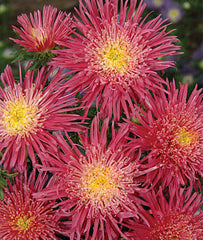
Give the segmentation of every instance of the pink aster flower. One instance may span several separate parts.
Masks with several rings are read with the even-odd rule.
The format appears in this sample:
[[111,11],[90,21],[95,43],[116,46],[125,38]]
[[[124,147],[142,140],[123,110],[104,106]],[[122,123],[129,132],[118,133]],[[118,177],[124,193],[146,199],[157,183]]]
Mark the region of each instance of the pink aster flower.
[[16,39],[10,38],[15,42],[19,44],[23,47],[25,51],[38,52],[42,52],[53,49],[57,45],[56,41],[66,41],[71,32],[71,25],[72,21],[69,15],[67,16],[65,12],[60,11],[57,16],[57,8],[53,8],[51,5],[43,7],[43,14],[38,10],[36,13],[35,11],[33,16],[30,12],[30,20],[26,14],[23,14],[17,18],[18,23],[22,26],[19,28],[13,25],[13,29],[20,35],[21,39]]
[[108,121],[105,120],[100,132],[99,129],[99,123],[96,118],[92,124],[90,134],[90,139],[87,135],[81,136],[81,145],[75,145],[70,141],[72,146],[69,145],[62,136],[58,135],[59,146],[61,150],[56,153],[50,153],[43,153],[43,157],[49,159],[52,163],[53,167],[41,168],[53,172],[56,179],[55,185],[35,194],[39,199],[52,200],[60,198],[61,211],[58,213],[62,218],[63,234],[68,235],[71,240],[76,239],[82,239],[82,238],[95,240],[96,239],[118,239],[119,235],[125,238],[125,234],[122,230],[122,220],[129,217],[136,216],[141,200],[137,196],[140,191],[145,191],[145,189],[140,187],[135,178],[143,174],[138,170],[135,157],[133,162],[122,150],[122,144],[126,131],[119,131],[115,136],[115,133],[107,147],[107,142],[106,137],[108,125]]
[[13,76],[11,67],[7,66],[5,70],[1,75],[1,81],[4,87],[0,89],[0,150],[3,154],[1,161],[4,165],[5,170],[9,170],[13,167],[17,168],[17,170],[22,171],[26,168],[26,164],[27,154],[36,165],[37,161],[34,152],[38,153],[44,150],[46,143],[52,143],[53,147],[56,142],[54,137],[49,131],[60,131],[64,130],[71,131],[78,131],[80,128],[75,121],[81,119],[81,117],[75,114],[68,114],[73,103],[68,94],[64,95],[65,89],[58,84],[63,80],[63,75],[59,71],[48,85],[47,80],[53,70],[50,68],[47,72],[44,67],[38,72],[36,77],[34,77],[34,71],[27,71],[23,80],[20,72],[20,81],[18,84]]
[[145,0],[146,3],[148,8],[155,10],[160,10],[165,7],[166,3],[166,2],[170,2],[172,0],[166,0],[168,1],[162,0]]
[[45,174],[41,174],[36,178],[35,171],[33,171],[28,179],[21,176],[15,179],[13,185],[8,181],[8,187],[5,189],[4,198],[0,205],[0,239],[5,240],[43,240],[57,239],[54,233],[59,229],[58,224],[58,219],[55,214],[53,207],[54,202],[48,201],[40,201],[32,197],[34,193],[43,189],[47,180],[47,176]]
[[164,18],[170,19],[168,20],[172,22],[174,23],[177,23],[178,22],[183,18],[184,12],[183,8],[181,6],[178,2],[174,1],[167,1],[164,8],[161,11],[162,14]]
[[189,179],[191,184],[198,182],[198,175],[203,176],[203,122],[202,110],[203,110],[201,89],[197,91],[197,85],[192,92],[188,100],[187,99],[187,95],[188,85],[184,85],[180,84],[180,90],[176,89],[174,80],[173,83],[167,84],[167,94],[160,90],[157,94],[147,96],[145,109],[136,107],[135,117],[139,122],[139,124],[130,122],[130,131],[135,134],[136,137],[130,140],[128,147],[129,151],[133,151],[138,148],[141,147],[143,151],[149,151],[149,154],[141,160],[149,167],[153,167],[157,165],[161,167],[152,172],[148,173],[149,182],[154,184],[162,182],[163,188],[171,183],[177,185],[181,184],[185,185]]
[[140,222],[136,221],[129,221],[128,226],[134,230],[128,233],[128,239],[131,240],[173,240],[179,239],[180,240],[203,240],[203,213],[200,207],[202,203],[201,199],[201,195],[197,193],[190,195],[190,191],[186,191],[184,194],[184,189],[175,190],[175,189],[170,190],[169,200],[167,200],[168,196],[164,196],[161,188],[157,194],[153,193],[155,192],[146,195],[145,199],[147,205],[151,209],[147,211],[143,209],[142,215],[144,216],[145,221],[140,220]]
[[[82,103],[88,109],[97,98],[96,103],[102,116],[108,115],[111,117],[113,112],[114,119],[119,120],[123,109],[128,116],[130,107],[132,109],[132,99],[143,98],[147,88],[152,89],[157,87],[164,82],[159,76],[157,70],[163,70],[173,65],[173,61],[164,61],[159,58],[179,53],[176,52],[180,47],[172,43],[178,42],[175,36],[170,35],[166,31],[167,26],[160,16],[152,20],[147,21],[141,17],[145,7],[143,1],[136,7],[136,1],[130,1],[130,7],[127,6],[128,1],[108,0],[105,4],[100,0],[86,0],[80,1],[79,10],[76,10],[80,18],[75,18],[75,25],[81,34],[75,34],[74,38],[65,42],[57,42],[68,49],[52,51],[58,55],[53,60],[50,64],[60,67],[72,69],[77,74],[66,83],[70,89],[78,91],[85,89],[85,93],[82,99]],[[120,10],[117,8],[120,4]]]

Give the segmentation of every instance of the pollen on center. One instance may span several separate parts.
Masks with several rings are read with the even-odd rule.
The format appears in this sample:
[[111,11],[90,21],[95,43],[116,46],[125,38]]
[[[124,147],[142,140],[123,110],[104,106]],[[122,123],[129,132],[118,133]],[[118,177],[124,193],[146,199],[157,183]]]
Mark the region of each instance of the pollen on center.
[[183,128],[179,130],[176,134],[175,138],[178,144],[182,146],[190,146],[194,141],[196,138],[196,134],[189,133],[191,132],[189,131],[188,131],[184,128]]
[[21,136],[33,130],[37,124],[39,116],[37,114],[38,110],[37,106],[32,106],[32,104],[30,104],[26,103],[25,98],[22,96],[17,97],[19,98],[9,100],[5,102],[5,108],[2,110],[3,114],[1,121],[1,122],[4,126],[5,130],[6,133],[10,135],[21,135]]
[[103,201],[110,201],[116,194],[118,190],[118,176],[115,170],[110,166],[108,167],[100,165],[93,165],[89,164],[83,174],[82,179],[82,186],[85,196],[91,200],[92,202]]
[[43,28],[39,28],[41,27],[37,28],[32,28],[31,30],[32,36],[35,40],[35,44],[36,46],[43,45],[47,39],[48,37],[47,31]]
[[128,58],[127,48],[126,44],[117,42],[112,42],[114,43],[110,43],[105,46],[104,47],[101,51],[101,61],[104,68],[104,69],[108,70],[109,69],[119,73],[123,73],[127,70],[128,60],[129,56]]
[[31,221],[31,218],[20,217],[19,219],[18,217],[17,224],[16,222],[18,230],[23,231],[25,231],[29,229]]

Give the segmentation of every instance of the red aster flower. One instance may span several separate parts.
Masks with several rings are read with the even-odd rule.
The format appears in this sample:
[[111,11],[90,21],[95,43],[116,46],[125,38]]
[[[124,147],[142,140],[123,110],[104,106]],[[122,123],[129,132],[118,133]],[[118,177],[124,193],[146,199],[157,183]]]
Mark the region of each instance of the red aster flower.
[[40,240],[44,240],[57,239],[55,236],[55,231],[59,230],[58,223],[58,219],[55,215],[54,210],[52,209],[54,202],[48,201],[40,201],[36,199],[31,195],[36,192],[42,190],[47,180],[47,176],[41,173],[35,182],[36,174],[32,172],[28,180],[21,176],[15,180],[13,185],[9,182],[4,194],[4,199],[0,205],[0,238],[3,240]]
[[[175,190],[175,189],[170,190],[169,199],[167,201],[167,197],[163,195],[161,188],[160,190],[156,195],[154,192],[149,194],[145,197],[146,203],[150,209],[147,211],[143,209],[142,214],[145,220],[138,223],[138,220],[130,221],[133,231],[128,233],[128,239],[145,240],[203,240],[203,213],[200,208],[202,203],[201,199],[201,195],[196,193],[190,196],[190,190],[184,193],[184,189]],[[128,227],[130,225],[128,222]]]
[[71,32],[71,23],[72,21],[69,15],[67,16],[65,12],[60,11],[57,16],[57,8],[53,8],[51,5],[43,7],[43,14],[39,10],[36,12],[34,12],[34,17],[30,12],[30,21],[26,14],[23,14],[17,18],[18,23],[22,26],[20,28],[13,26],[13,29],[18,33],[22,40],[10,38],[15,42],[19,44],[23,47],[25,51],[38,52],[42,52],[53,49],[57,45],[55,41],[65,41],[68,37]]
[[133,139],[127,144],[130,151],[135,149],[140,146],[143,151],[150,151],[148,155],[143,159],[143,163],[147,162],[147,166],[151,167],[156,166],[162,166],[153,172],[148,173],[149,182],[156,184],[158,182],[162,181],[163,187],[173,182],[178,185],[181,184],[185,185],[188,179],[192,185],[198,179],[197,175],[203,176],[203,128],[202,130],[203,122],[202,110],[203,110],[201,89],[197,91],[197,85],[187,101],[187,94],[188,86],[180,84],[180,90],[176,89],[175,82],[169,84],[168,82],[167,94],[161,91],[153,96],[149,95],[146,100],[147,110],[135,108],[139,111],[135,112],[136,117],[140,122],[140,124],[130,123],[132,132],[138,137]]
[[[49,158],[54,167],[45,168],[41,168],[50,171],[54,173],[57,180],[54,187],[48,188],[41,192],[36,193],[36,196],[46,200],[59,198],[63,200],[59,203],[61,211],[59,214],[63,220],[63,234],[68,235],[71,240],[76,239],[82,239],[83,236],[86,239],[118,239],[119,235],[125,238],[125,234],[121,231],[123,218],[126,218],[137,215],[137,209],[141,201],[134,192],[144,191],[144,188],[140,189],[134,178],[141,174],[138,169],[138,165],[122,152],[122,144],[124,132],[119,132],[113,138],[107,148],[106,133],[107,133],[108,121],[105,121],[100,133],[98,121],[94,119],[90,134],[90,140],[86,135],[80,138],[82,145],[79,146],[71,143],[72,147],[60,136],[58,136],[59,146],[62,151],[57,153],[43,154],[44,158]],[[78,148],[84,148],[80,153]]]
[[[141,2],[136,9],[136,1],[131,1],[129,9],[127,7],[127,2],[115,0],[109,0],[104,4],[99,0],[84,0],[84,4],[80,0],[79,10],[77,11],[80,18],[75,18],[75,25],[81,33],[76,35],[76,37],[65,43],[57,42],[68,49],[52,51],[57,55],[50,64],[62,67],[69,68],[78,73],[68,81],[67,86],[71,89],[78,91],[85,89],[86,91],[82,99],[83,105],[89,108],[97,97],[97,105],[100,105],[101,116],[107,114],[111,117],[113,111],[114,119],[119,120],[123,108],[127,115],[129,111],[128,107],[132,108],[132,99],[139,97],[143,98],[147,88],[153,89],[164,82],[157,74],[157,70],[163,70],[173,65],[173,61],[166,61],[160,60],[161,57],[178,54],[176,51],[181,47],[172,44],[178,40],[175,36],[170,36],[165,31],[167,26],[160,16],[147,22],[146,19],[142,20],[141,16],[146,6]],[[120,10],[117,9],[120,4]]]
[[20,83],[16,82],[12,74],[12,70],[10,66],[7,66],[4,73],[1,74],[1,79],[4,89],[0,87],[0,151],[3,151],[1,162],[6,170],[10,170],[12,167],[16,167],[18,171],[23,171],[27,165],[26,164],[26,156],[29,155],[34,164],[37,162],[34,152],[38,153],[42,151],[47,142],[55,144],[54,136],[47,131],[60,131],[64,130],[71,131],[77,131],[80,127],[76,125],[75,119],[80,119],[80,116],[73,114],[65,114],[72,109],[69,107],[73,104],[68,95],[64,95],[64,89],[58,85],[63,78],[61,71],[57,73],[49,84],[47,85],[47,80],[53,70],[51,69],[46,72],[45,68],[38,72],[37,76],[34,79],[34,71],[27,71],[23,83],[21,75],[20,77]]

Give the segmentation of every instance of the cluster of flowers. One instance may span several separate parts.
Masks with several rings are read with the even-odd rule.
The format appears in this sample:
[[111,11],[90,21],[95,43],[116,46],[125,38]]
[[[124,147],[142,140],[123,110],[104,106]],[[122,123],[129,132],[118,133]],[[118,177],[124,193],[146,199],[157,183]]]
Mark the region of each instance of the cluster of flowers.
[[[31,52],[34,57],[27,65],[24,78],[20,65],[19,70],[19,79],[14,79],[11,66],[7,66],[1,75],[0,102],[0,147],[2,154],[1,162],[3,169],[9,172],[18,171],[18,176],[12,179],[4,190],[4,198],[0,205],[0,239],[7,240],[86,239],[111,240],[123,239],[136,240],[199,240],[203,239],[203,214],[201,210],[201,179],[203,175],[202,141],[203,110],[201,90],[196,87],[188,97],[188,86],[180,84],[179,90],[175,85],[175,81],[164,80],[160,75],[166,68],[174,66],[175,62],[163,59],[163,57],[180,54],[176,36],[167,31],[167,22],[159,16],[150,20],[141,17],[147,5],[141,1],[105,0],[80,0],[77,16],[73,17],[50,6],[44,6],[42,14],[38,9],[29,19],[25,13],[18,17],[19,27],[13,27],[21,39],[11,39],[24,48],[24,52]],[[93,107],[97,112],[92,120],[88,118],[88,113]],[[77,134],[78,142],[73,139],[71,133]],[[32,163],[32,171],[28,167],[28,163]],[[77,114],[82,109],[84,114]],[[39,65],[41,59],[44,66]],[[75,99],[79,92],[80,97]]]

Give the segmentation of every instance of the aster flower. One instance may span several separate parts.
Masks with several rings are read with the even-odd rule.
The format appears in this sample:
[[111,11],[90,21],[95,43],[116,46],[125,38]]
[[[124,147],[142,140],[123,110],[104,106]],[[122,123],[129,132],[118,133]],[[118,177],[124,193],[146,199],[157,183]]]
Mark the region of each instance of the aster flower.
[[198,174],[202,177],[203,169],[203,128],[202,130],[203,123],[202,108],[203,110],[201,89],[197,91],[197,85],[187,101],[188,84],[184,85],[180,84],[180,90],[176,89],[175,82],[174,80],[173,83],[167,84],[167,95],[162,90],[153,95],[148,96],[145,107],[141,108],[136,107],[136,111],[134,113],[134,118],[138,120],[139,124],[130,122],[130,131],[135,134],[135,137],[130,139],[128,146],[129,151],[133,151],[141,146],[143,152],[148,151],[150,152],[142,159],[142,163],[149,167],[153,167],[157,165],[162,167],[148,174],[148,180],[155,185],[161,183],[163,184],[163,188],[172,183],[178,186],[181,184],[185,185],[189,179],[191,184],[198,182]]
[[[145,0],[145,4],[146,3],[148,8],[156,10],[159,10],[163,8],[166,2],[165,0]],[[171,0],[166,0],[169,1]]]
[[168,19],[172,22],[175,23],[179,22],[182,18],[184,14],[184,11],[182,7],[176,2],[171,1],[167,1],[165,6],[161,11],[161,12],[163,16],[163,17]]
[[[131,1],[129,9],[127,6],[128,1],[109,0],[105,4],[100,0],[86,0],[80,1],[78,13],[79,18],[75,18],[75,26],[82,34],[75,34],[75,37],[65,43],[59,41],[58,44],[67,48],[53,51],[57,55],[50,64],[60,67],[69,68],[78,73],[67,82],[67,87],[73,91],[86,90],[81,102],[86,108],[86,112],[97,97],[96,104],[99,109],[101,116],[114,116],[114,120],[119,120],[123,108],[128,117],[129,113],[129,108],[132,108],[132,99],[143,98],[147,88],[158,88],[159,84],[164,82],[157,73],[158,70],[163,70],[173,65],[173,61],[164,61],[159,59],[160,57],[177,54],[177,50],[181,47],[172,44],[178,41],[175,36],[170,36],[166,31],[167,26],[160,16],[152,20],[146,21],[146,17],[143,21],[141,16],[145,8],[143,1],[136,7],[136,1]],[[120,4],[120,10],[117,8]]]
[[61,150],[56,153],[49,151],[51,153],[43,153],[43,157],[49,159],[52,163],[53,167],[42,167],[42,169],[47,170],[53,173],[56,179],[55,185],[35,194],[38,199],[53,200],[57,198],[61,198],[59,216],[61,216],[63,221],[62,227],[64,228],[63,234],[68,235],[71,240],[76,239],[82,239],[82,238],[95,240],[96,239],[118,239],[119,235],[125,238],[125,234],[122,230],[122,219],[137,215],[137,210],[141,202],[137,195],[141,191],[145,191],[145,188],[140,188],[139,184],[136,180],[142,173],[138,170],[137,159],[130,159],[122,150],[122,144],[126,130],[119,131],[115,136],[114,132],[112,139],[108,145],[106,139],[108,120],[104,121],[101,131],[99,133],[99,123],[96,117],[91,125],[90,138],[86,134],[81,136],[81,145],[76,145],[71,142],[71,147],[62,136],[58,135],[59,147]]
[[167,200],[167,197],[163,195],[161,188],[157,194],[153,193],[149,194],[145,197],[146,203],[150,209],[147,211],[143,209],[142,213],[145,219],[145,221],[140,220],[140,222],[136,221],[131,221],[131,228],[134,230],[128,234],[128,239],[145,240],[170,240],[174,239],[187,240],[203,240],[203,213],[200,207],[202,203],[201,199],[201,195],[197,193],[190,195],[190,191],[186,191],[184,194],[184,189],[170,189],[169,200]]
[[36,178],[35,171],[33,171],[28,180],[27,177],[19,176],[15,179],[13,185],[8,181],[8,187],[5,189],[4,198],[0,205],[0,238],[3,240],[11,240],[9,239],[18,240],[40,240],[57,239],[55,236],[55,231],[59,230],[58,223],[58,219],[55,215],[53,208],[54,201],[40,201],[32,197],[34,193],[43,189],[47,180],[47,176],[44,174],[39,174],[36,180],[34,179]]
[[0,89],[0,150],[3,154],[1,161],[4,165],[5,170],[10,170],[13,166],[19,171],[23,171],[26,167],[26,159],[28,154],[35,165],[37,162],[34,152],[38,153],[44,150],[46,143],[53,143],[53,148],[56,141],[50,131],[60,131],[64,130],[71,131],[76,131],[81,130],[77,122],[72,122],[77,119],[81,119],[81,117],[75,114],[66,113],[75,108],[70,108],[74,102],[68,94],[64,95],[65,89],[58,84],[63,80],[63,76],[60,71],[54,77],[48,85],[47,80],[52,70],[52,68],[47,71],[44,67],[38,72],[36,77],[34,77],[34,71],[27,71],[23,81],[20,73],[20,83],[17,83],[13,76],[11,67],[7,66],[5,70],[1,75],[1,81],[4,87]]
[[43,7],[43,14],[39,10],[34,12],[33,16],[30,12],[30,20],[26,14],[18,16],[17,20],[21,27],[19,28],[13,25],[13,29],[20,35],[21,39],[15,39],[11,38],[14,42],[19,44],[23,47],[25,51],[38,52],[42,52],[47,51],[53,49],[57,45],[55,41],[65,41],[68,37],[71,32],[71,20],[70,15],[67,16],[65,12],[60,11],[57,16],[57,8],[53,8],[51,5]]

